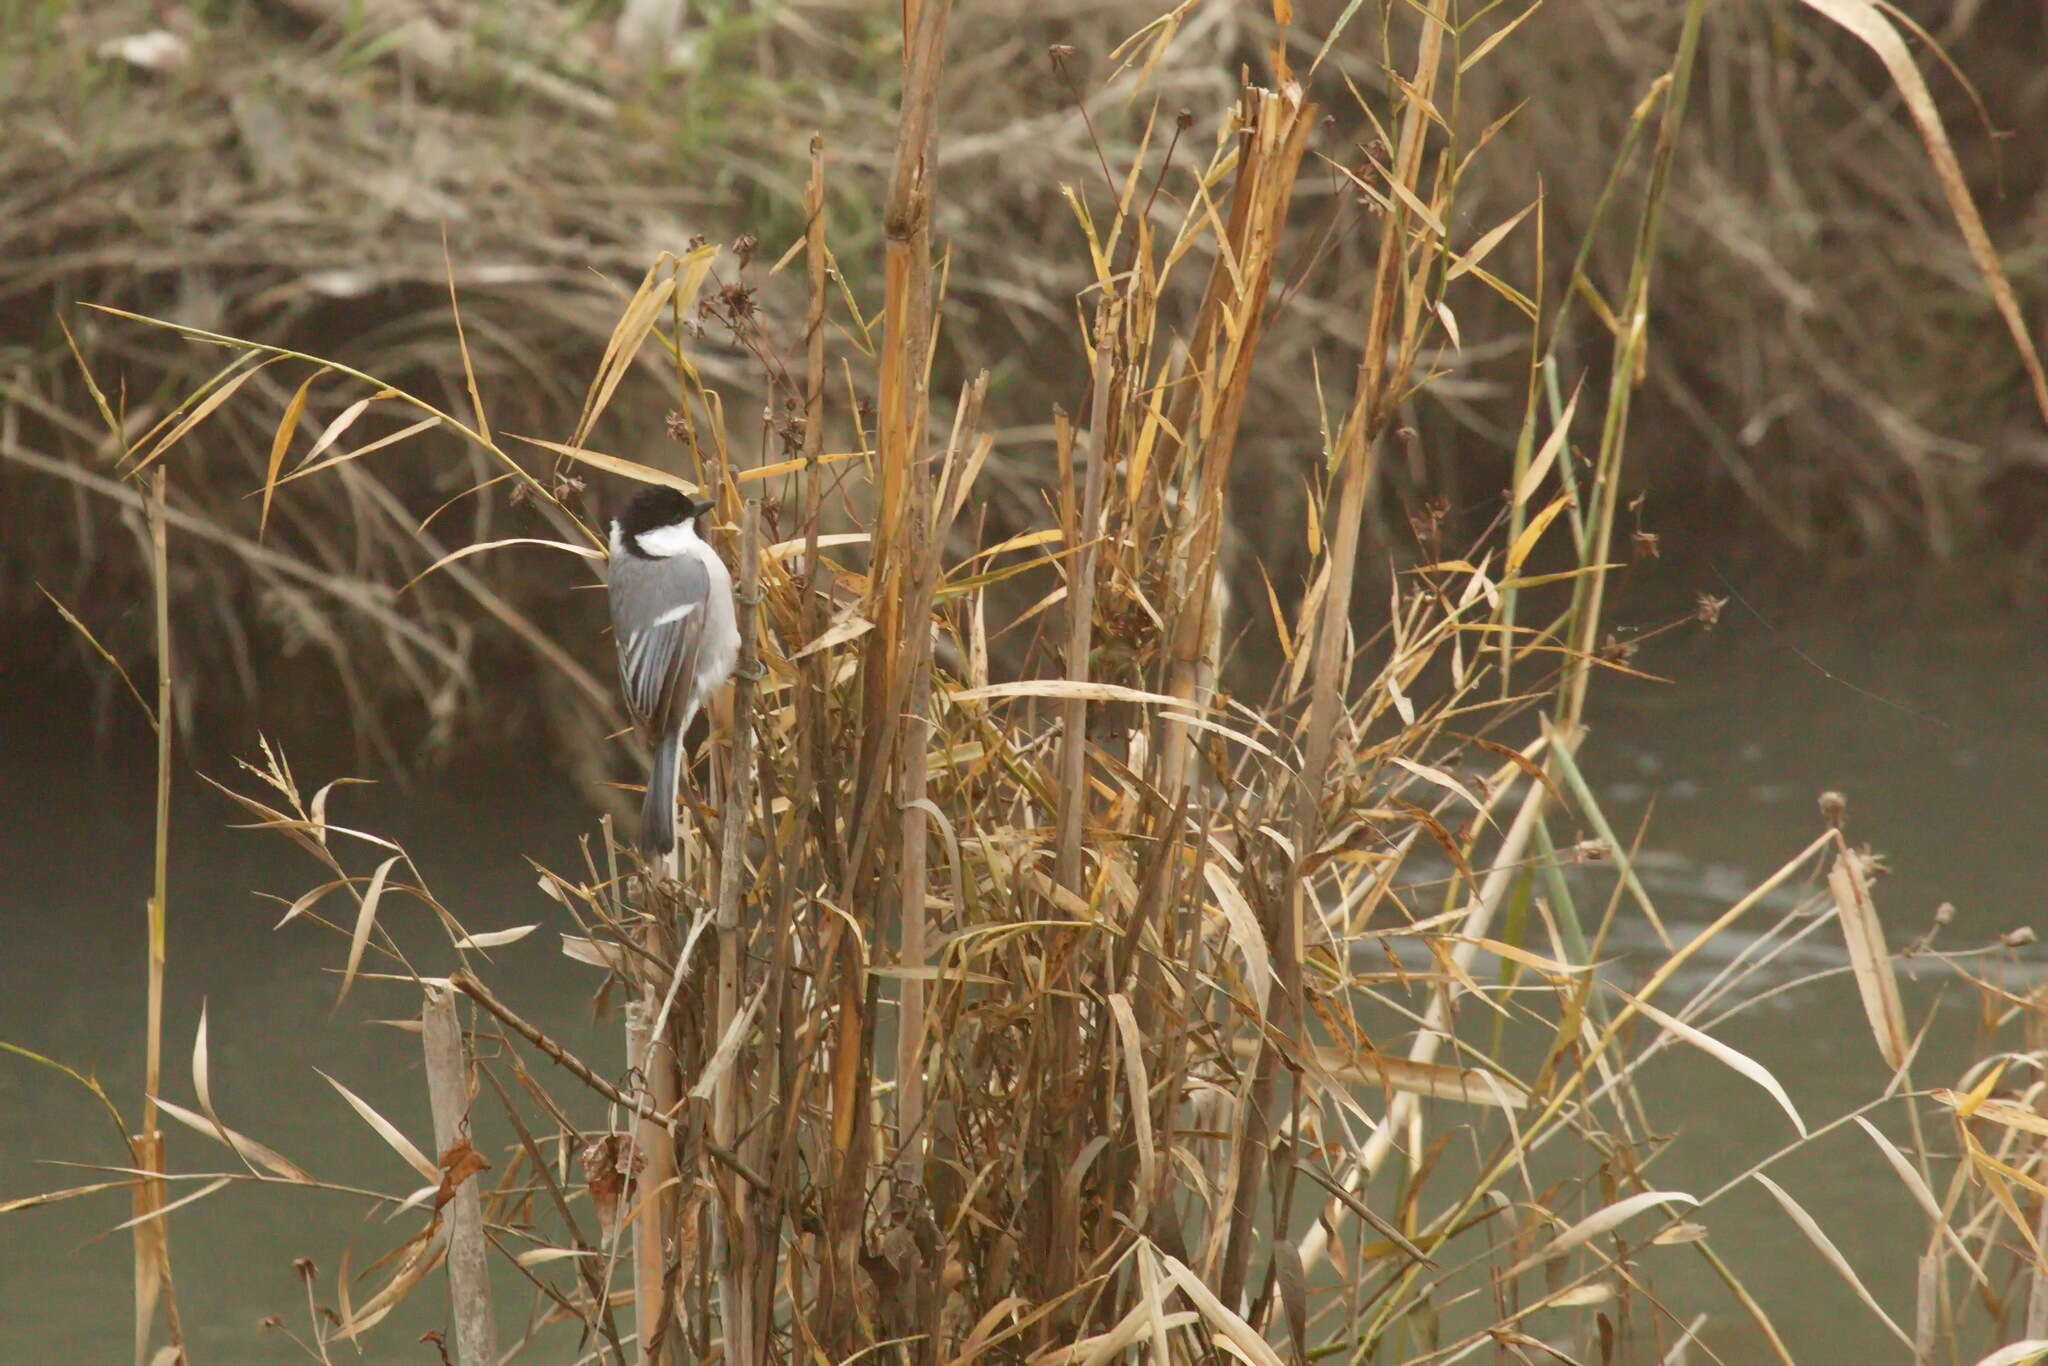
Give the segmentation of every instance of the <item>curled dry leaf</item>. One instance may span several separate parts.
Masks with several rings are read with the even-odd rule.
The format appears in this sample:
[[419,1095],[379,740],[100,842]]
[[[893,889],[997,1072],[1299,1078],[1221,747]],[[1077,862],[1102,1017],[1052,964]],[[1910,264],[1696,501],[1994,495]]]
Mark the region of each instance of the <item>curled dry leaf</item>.
[[434,1207],[437,1211],[454,1198],[457,1189],[463,1182],[481,1171],[490,1170],[491,1164],[466,1140],[460,1140],[440,1154],[441,1172],[440,1185],[434,1200]]
[[579,1155],[584,1171],[586,1185],[606,1237],[610,1238],[616,1229],[620,1202],[644,1163],[642,1155],[635,1150],[628,1134],[612,1133],[599,1136],[583,1148]]
[[1896,1071],[1904,1065],[1908,1051],[1908,1035],[1894,972],[1869,886],[1866,860],[1844,844],[1828,877],[1830,891],[1837,906],[1857,986],[1880,1053],[1888,1067]]

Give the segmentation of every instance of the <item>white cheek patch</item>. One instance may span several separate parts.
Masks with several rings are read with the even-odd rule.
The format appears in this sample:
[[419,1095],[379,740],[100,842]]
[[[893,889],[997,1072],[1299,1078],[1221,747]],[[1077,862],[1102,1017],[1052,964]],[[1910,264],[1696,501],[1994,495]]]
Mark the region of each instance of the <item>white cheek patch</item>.
[[685,553],[702,543],[693,526],[685,524],[659,527],[641,533],[635,538],[642,553],[652,558],[667,558]]
[[665,626],[682,621],[692,614],[697,608],[698,604],[690,603],[672,609],[657,616],[651,624],[655,626]]

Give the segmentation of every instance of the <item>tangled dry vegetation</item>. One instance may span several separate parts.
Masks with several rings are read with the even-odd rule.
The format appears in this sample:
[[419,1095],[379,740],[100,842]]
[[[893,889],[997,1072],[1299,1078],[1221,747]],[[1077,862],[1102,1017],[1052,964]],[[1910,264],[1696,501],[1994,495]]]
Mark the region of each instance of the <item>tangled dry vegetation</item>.
[[[385,837],[339,827],[270,746],[223,790],[322,869],[284,918],[345,945],[340,987],[418,993],[435,1134],[404,1134],[377,1095],[341,1094],[420,1188],[348,1192],[410,1229],[362,1279],[308,1285],[307,1357],[351,1353],[406,1297],[449,1294],[452,1360],[1056,1362],[1683,1360],[1713,1336],[1651,1283],[1672,1258],[1698,1259],[1728,1286],[1777,1361],[1794,1359],[1714,1231],[1717,1201],[1757,1183],[1918,1361],[1949,1360],[1991,1331],[2008,1366],[2048,1353],[2048,1268],[2037,1247],[2038,1084],[1992,1093],[2038,1055],[1997,1056],[1949,1090],[1922,1091],[1865,855],[1829,827],[1697,934],[1671,936],[1577,769],[1584,706],[1597,674],[1632,667],[1602,627],[1657,260],[1708,7],[1691,3],[1625,141],[1644,174],[1619,178],[1584,240],[1628,243],[1607,291],[1510,284],[1505,244],[1544,220],[1510,210],[1467,233],[1466,173],[1494,150],[1440,115],[1514,31],[1397,12],[1384,101],[1362,90],[1350,113],[1385,124],[1381,159],[1342,177],[1360,286],[1348,360],[1306,371],[1273,352],[1293,292],[1321,110],[1301,85],[1315,46],[1281,41],[1206,127],[1159,104],[1065,201],[1088,263],[1071,409],[1025,414],[985,370],[949,380],[938,367],[955,279],[937,232],[960,171],[938,153],[950,5],[909,6],[895,142],[882,184],[878,303],[848,285],[828,188],[865,173],[813,144],[782,314],[759,284],[781,242],[665,253],[620,304],[567,439],[513,438],[475,343],[485,328],[459,264],[440,386],[407,388],[359,364],[173,320],[156,328],[225,364],[175,402],[122,393],[79,371],[120,474],[73,470],[71,486],[138,506],[149,526],[164,778],[175,706],[171,564],[209,536],[286,586],[373,619],[429,697],[460,677],[449,639],[488,615],[591,717],[616,717],[607,685],[481,576],[494,559],[596,554],[591,486],[664,479],[714,491],[743,606],[742,666],[701,765],[676,861],[645,868],[604,833],[578,867],[544,870],[560,924],[472,934]],[[1423,559],[1353,628],[1369,501],[1405,414],[1469,305],[1489,295],[1527,312],[1512,470],[1495,525],[1459,554],[1437,515],[1416,519]],[[135,1199],[137,1356],[184,1353],[171,1259],[178,1206],[251,1184],[282,1200],[328,1185],[217,1110],[201,1022],[188,1107],[161,1094],[165,827],[159,824],[149,1067],[139,1135],[103,1093],[127,1154],[102,1183],[1,1204],[0,1211],[118,1188]],[[1890,1083],[1855,1113],[1813,1127],[1773,1074],[1706,1031],[1757,997],[1755,972],[1786,943],[1839,923]],[[1859,1124],[1927,1219],[1918,1302],[1883,1306],[1769,1165]],[[1657,1186],[1658,1134],[1637,1083],[1680,1042],[1746,1077],[1787,1147],[1714,1191]],[[493,985],[490,952],[545,929],[624,1011],[623,1048],[587,1058]],[[193,504],[192,452],[227,426],[261,432],[248,537]],[[1257,377],[1278,365],[1314,414],[1314,459],[1247,472]],[[989,509],[1000,432],[1044,420],[1050,449],[1035,517],[1011,531]],[[648,386],[655,357],[684,476],[605,450],[606,416]],[[1824,885],[1694,995],[1669,989],[1700,949],[1812,873]],[[1227,531],[1250,522],[1293,539],[1298,579],[1224,574]],[[1249,619],[1272,633],[1282,662],[1265,694],[1232,692],[1224,665]],[[1214,9],[1191,4],[1154,19],[1121,52],[1138,80]],[[1616,923],[1641,917],[1665,950],[1629,990],[1602,969]],[[461,513],[414,506],[369,471],[405,463],[462,484]],[[295,518],[348,554],[341,577],[262,546],[261,531]],[[1575,307],[1625,320],[1592,374],[1561,351]],[[222,1171],[168,1165],[159,1115],[234,1158]],[[2004,1025],[2041,1013],[1955,957]],[[760,405],[722,396],[707,351],[747,364]],[[1582,862],[1616,869],[1605,905],[1585,900]],[[100,313],[107,337],[151,336],[148,318]],[[1568,441],[1578,414],[1599,437],[1582,459]],[[1920,1131],[1952,1117],[1958,1153]],[[443,932],[427,952],[400,919]],[[1865,1116],[1906,1122],[1904,1147]]]
[[[133,3],[21,7],[0,33],[9,138],[0,218],[0,490],[22,513],[0,551],[0,612],[48,617],[37,583],[73,606],[136,601],[147,589],[136,557],[110,550],[92,511],[104,488],[66,488],[51,463],[106,475],[109,444],[53,318],[66,315],[93,367],[120,372],[134,438],[213,367],[161,333],[108,325],[72,306],[91,300],[344,362],[448,407],[460,358],[445,322],[451,273],[469,322],[470,355],[502,431],[559,435],[602,353],[623,293],[617,283],[696,235],[784,242],[802,225],[802,147],[821,128],[842,171],[829,184],[839,258],[859,298],[872,299],[898,80],[893,27],[846,0],[694,5],[672,64],[647,64],[608,20],[542,3],[422,6],[403,1],[252,0],[169,10]],[[1730,493],[1786,540],[1828,551],[1924,544],[1945,552],[1997,534],[2037,556],[2040,434],[2030,382],[1916,136],[1870,49],[1832,25],[1776,6],[1732,4],[1702,34],[1702,93],[1673,173],[1658,321],[1640,398],[1655,432],[1630,477],[1655,491],[1654,514],[1725,530]],[[1205,139],[1232,97],[1233,73],[1273,45],[1264,7],[1199,0],[1146,65],[1115,54],[1158,7],[1133,1],[1051,6],[1017,0],[964,12],[938,94],[947,195],[933,210],[950,253],[936,373],[943,396],[984,368],[1010,411],[983,479],[993,525],[1034,526],[1056,457],[1045,413],[1084,382],[1070,317],[1087,272],[1057,190],[1129,161],[1151,106],[1194,111]],[[283,379],[251,380],[264,409],[235,405],[185,452],[173,506],[206,522],[212,542],[179,567],[181,609],[216,626],[193,644],[182,705],[234,714],[340,685],[380,765],[473,737],[465,690],[486,688],[525,652],[501,631],[478,628],[455,584],[429,582],[408,614],[410,634],[367,605],[447,549],[522,524],[489,499],[460,503],[421,541],[421,509],[497,473],[469,446],[445,443],[435,459],[363,465],[276,507],[261,547],[245,492],[262,475]],[[1561,298],[1575,270],[1610,305],[1626,285],[1627,225],[1601,208],[1640,174],[1631,122],[1679,32],[1680,10],[1659,0],[1552,0],[1458,77],[1442,115],[1467,140],[1497,124],[1492,154],[1463,173],[1453,237],[1474,236],[1543,197],[1544,242],[1526,227],[1494,265]],[[1399,97],[1383,52],[1407,30],[1376,7],[1302,3],[1286,39],[1310,95],[1335,120],[1316,133],[1283,247],[1289,302],[1261,342],[1267,364],[1251,377],[1238,490],[1287,500],[1287,515],[1234,527],[1231,587],[1261,590],[1255,557],[1285,594],[1305,580],[1302,484],[1326,443],[1309,392],[1318,358],[1355,345],[1374,277],[1352,180],[1388,157],[1384,130],[1364,115]],[[1377,542],[1412,558],[1409,517],[1438,498],[1468,540],[1484,527],[1507,475],[1523,383],[1525,315],[1514,301],[1471,289],[1456,304],[1459,335],[1433,334],[1397,425],[1413,433],[1367,503]],[[2041,299],[2048,51],[2030,0],[1930,6],[1920,16],[1978,82],[1987,111],[1935,66],[1932,97],[2021,299]],[[509,609],[570,637],[547,573],[511,560],[464,566]],[[651,371],[634,373],[610,420],[609,446],[646,456],[666,407]],[[1612,308],[1586,308],[1555,340],[1567,371],[1598,370],[1611,344]],[[715,337],[695,355],[731,402],[749,408],[768,396],[744,353]],[[589,749],[574,691],[493,699],[550,722],[567,755]],[[777,316],[795,316],[802,292],[763,282]],[[1512,14],[1469,16],[1469,32],[1505,31]],[[299,685],[261,690],[252,658]],[[1337,17],[1355,10],[1346,40],[1319,52]]]

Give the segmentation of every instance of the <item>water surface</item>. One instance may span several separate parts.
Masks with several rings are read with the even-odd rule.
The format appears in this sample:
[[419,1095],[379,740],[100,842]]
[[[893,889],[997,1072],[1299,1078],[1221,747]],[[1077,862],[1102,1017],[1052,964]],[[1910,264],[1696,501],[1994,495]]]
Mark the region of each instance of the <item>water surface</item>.
[[[1893,870],[1877,894],[1895,948],[1922,932],[1944,900],[1958,908],[1944,942],[1977,945],[2016,925],[2048,926],[2041,902],[2048,821],[2048,655],[2038,623],[1999,613],[1771,588],[1769,578],[1742,587],[1771,625],[1731,603],[1715,631],[1687,630],[1651,643],[1635,662],[1675,685],[1608,679],[1597,692],[1585,762],[1612,819],[1631,836],[1651,810],[1640,866],[1674,935],[1704,923],[1817,834],[1822,789],[1848,794],[1851,835],[1884,853]],[[415,1037],[362,1023],[417,1009],[409,990],[365,981],[336,1009],[336,937],[301,925],[273,933],[278,903],[311,885],[317,870],[276,836],[225,829],[239,815],[208,787],[181,779],[174,826],[166,1094],[189,1099],[190,1048],[203,1002],[208,1016],[214,1096],[223,1116],[328,1180],[401,1190],[410,1180],[312,1068],[371,1096],[412,1135],[430,1133]],[[100,743],[73,701],[39,695],[17,676],[0,707],[0,1037],[94,1071],[125,1107],[140,1090],[143,899],[148,892],[151,775],[147,736],[120,725]],[[474,931],[544,921],[549,931],[498,952],[492,980],[597,1058],[613,1056],[612,1028],[585,1024],[594,975],[556,952],[560,913],[537,892],[527,855],[570,867],[590,817],[565,778],[540,763],[426,783],[418,791],[352,790],[335,797],[335,816],[406,841],[430,882]],[[175,1218],[179,1298],[202,1366],[288,1360],[297,1350],[257,1325],[272,1313],[303,1334],[306,1302],[292,1260],[314,1257],[325,1303],[344,1247],[359,1269],[402,1235],[346,1197],[232,1188]],[[127,1212],[106,1196],[8,1217],[0,1234],[0,1361],[123,1361],[128,1351],[128,1236],[101,1236]],[[1885,1080],[1829,926],[1755,980],[1762,987],[1822,973],[1731,1018],[1716,1032],[1777,1072],[1815,1125],[1874,1095]],[[1898,1357],[1900,1349],[1753,1184],[1704,1215],[1718,1249],[1739,1266],[1802,1363]],[[1653,1169],[1655,1185],[1703,1192],[1791,1139],[1789,1121],[1753,1084],[1687,1050],[1674,1050],[1644,1081],[1652,1122],[1675,1139]],[[1925,1225],[1865,1137],[1851,1128],[1772,1170],[1826,1225],[1883,1302],[1905,1314]],[[79,1087],[14,1058],[0,1057],[0,1199],[94,1179],[35,1159],[120,1160],[108,1123]],[[1711,1340],[1727,1361],[1761,1360],[1761,1348],[1686,1248],[1652,1249],[1644,1261],[1671,1302],[1713,1311]],[[1950,1083],[1973,1044],[1967,995],[1949,975],[1929,971],[1907,988],[1914,1019],[1944,1000],[1918,1080]],[[1709,575],[1651,570],[1620,604],[1622,619],[1647,626],[1682,609],[1685,588],[1719,587]],[[380,1334],[373,1356],[410,1360],[419,1332],[437,1325],[438,1295],[424,1294]],[[174,1166],[230,1169],[217,1145],[173,1129]],[[1634,923],[1618,935],[1614,976],[1625,981],[1650,941]],[[1748,941],[1735,934],[1700,957],[1714,971]],[[301,771],[309,786],[339,771]]]

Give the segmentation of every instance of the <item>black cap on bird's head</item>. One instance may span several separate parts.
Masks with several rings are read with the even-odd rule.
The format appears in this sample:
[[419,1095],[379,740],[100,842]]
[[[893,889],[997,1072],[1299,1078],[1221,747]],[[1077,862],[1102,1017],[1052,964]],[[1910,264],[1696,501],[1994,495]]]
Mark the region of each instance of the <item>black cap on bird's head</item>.
[[693,499],[676,488],[664,485],[648,485],[639,490],[616,517],[621,533],[633,538],[660,528],[683,525],[705,515],[715,507],[715,503]]

